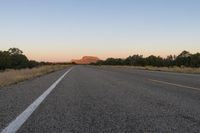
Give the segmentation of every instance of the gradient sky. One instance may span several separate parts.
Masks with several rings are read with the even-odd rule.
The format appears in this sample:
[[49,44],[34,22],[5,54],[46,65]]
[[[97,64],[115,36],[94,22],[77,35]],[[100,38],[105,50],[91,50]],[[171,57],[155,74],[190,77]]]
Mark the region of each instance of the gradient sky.
[[50,61],[69,61],[73,58],[79,58],[84,55],[92,55],[97,56],[102,59],[109,57],[126,57],[130,55],[139,53],[147,56],[151,54],[165,56],[169,54],[178,54],[183,50],[187,50],[193,53],[200,52],[200,0],[0,0],[0,50],[6,50],[11,47],[17,47],[23,50],[24,52],[30,59]]

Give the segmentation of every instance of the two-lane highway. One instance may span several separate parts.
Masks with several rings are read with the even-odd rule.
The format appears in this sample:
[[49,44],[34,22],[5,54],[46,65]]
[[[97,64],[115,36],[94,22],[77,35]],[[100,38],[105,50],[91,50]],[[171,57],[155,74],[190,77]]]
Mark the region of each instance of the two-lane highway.
[[200,75],[184,74],[157,72],[124,68],[85,66],[74,66],[72,70],[67,69],[49,74],[38,78],[0,89],[0,128],[2,131],[6,129],[12,121],[19,116],[53,84],[59,79],[60,79],[49,94],[47,95],[31,114],[17,130],[19,133],[30,132],[45,132],[52,133],[50,132],[89,133],[104,133],[143,132],[200,132]]

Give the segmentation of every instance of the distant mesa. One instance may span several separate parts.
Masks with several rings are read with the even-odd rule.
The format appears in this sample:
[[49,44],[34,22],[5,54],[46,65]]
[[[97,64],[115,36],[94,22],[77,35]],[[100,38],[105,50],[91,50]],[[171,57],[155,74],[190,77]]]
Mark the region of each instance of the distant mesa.
[[73,62],[77,64],[86,64],[95,63],[100,60],[98,57],[90,56],[83,56],[82,59],[74,59],[70,62]]

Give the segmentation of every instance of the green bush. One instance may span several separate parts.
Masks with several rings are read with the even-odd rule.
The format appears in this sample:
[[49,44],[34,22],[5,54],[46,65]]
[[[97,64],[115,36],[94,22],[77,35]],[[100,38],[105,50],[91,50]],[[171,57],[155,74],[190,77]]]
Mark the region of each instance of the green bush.
[[39,63],[35,61],[29,61],[28,59],[23,53],[20,49],[16,48],[11,48],[7,51],[0,51],[0,70],[4,70],[9,68],[16,69],[27,68],[27,67],[31,68],[39,65]]
[[125,65],[142,66],[149,66],[164,67],[179,66],[179,67],[183,66],[188,67],[200,67],[200,53],[192,54],[187,51],[183,51],[177,56],[173,55],[175,56],[170,55],[166,57],[168,58],[163,58],[159,56],[150,55],[149,57],[144,58],[143,55],[136,55],[130,56],[124,59],[116,58],[109,58],[104,61],[101,60],[94,64],[95,65]]

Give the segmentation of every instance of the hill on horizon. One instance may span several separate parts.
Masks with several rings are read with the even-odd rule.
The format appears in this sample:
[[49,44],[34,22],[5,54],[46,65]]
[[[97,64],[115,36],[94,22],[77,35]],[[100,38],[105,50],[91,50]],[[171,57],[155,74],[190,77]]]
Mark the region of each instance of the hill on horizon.
[[86,64],[95,63],[100,60],[98,57],[92,56],[84,56],[80,59],[72,59],[71,63],[72,62],[73,62],[77,64]]

